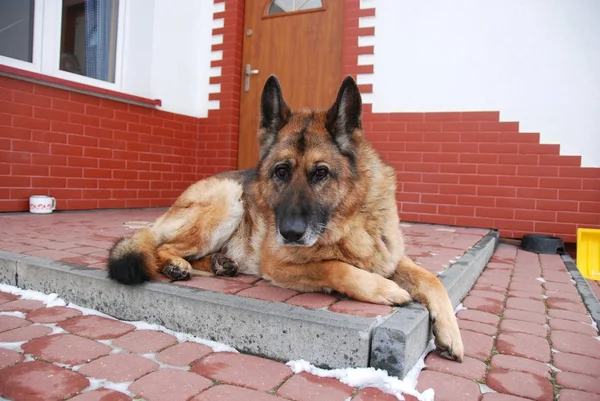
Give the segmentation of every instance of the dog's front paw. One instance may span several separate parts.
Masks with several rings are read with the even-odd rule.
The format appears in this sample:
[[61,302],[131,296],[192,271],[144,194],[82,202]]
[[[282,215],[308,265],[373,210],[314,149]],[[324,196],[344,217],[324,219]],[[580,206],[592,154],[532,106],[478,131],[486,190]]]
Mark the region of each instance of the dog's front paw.
[[229,277],[237,275],[238,270],[238,266],[236,262],[222,254],[217,253],[212,255],[211,262],[211,269],[212,273],[216,276],[225,276]]
[[449,316],[438,315],[433,323],[433,333],[435,338],[434,342],[437,350],[440,356],[453,361],[462,362],[464,357],[464,347],[458,325],[454,313]]

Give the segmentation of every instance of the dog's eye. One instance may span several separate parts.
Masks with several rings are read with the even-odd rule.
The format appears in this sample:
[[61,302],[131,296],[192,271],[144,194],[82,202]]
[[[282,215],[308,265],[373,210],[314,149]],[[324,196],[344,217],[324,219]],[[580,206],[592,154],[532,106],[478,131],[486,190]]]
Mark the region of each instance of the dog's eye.
[[288,178],[288,169],[284,166],[280,166],[275,169],[275,175],[278,179],[283,180],[287,180]]
[[319,181],[325,178],[329,173],[328,169],[325,167],[320,167],[316,169],[313,175],[314,180]]

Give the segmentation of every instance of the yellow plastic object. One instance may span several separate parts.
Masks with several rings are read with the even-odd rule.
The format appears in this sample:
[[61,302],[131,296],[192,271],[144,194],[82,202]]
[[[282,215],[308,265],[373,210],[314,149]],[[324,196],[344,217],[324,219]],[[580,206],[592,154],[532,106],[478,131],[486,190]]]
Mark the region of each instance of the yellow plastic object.
[[577,258],[576,263],[580,272],[585,278],[600,281],[600,229],[579,228],[577,231]]

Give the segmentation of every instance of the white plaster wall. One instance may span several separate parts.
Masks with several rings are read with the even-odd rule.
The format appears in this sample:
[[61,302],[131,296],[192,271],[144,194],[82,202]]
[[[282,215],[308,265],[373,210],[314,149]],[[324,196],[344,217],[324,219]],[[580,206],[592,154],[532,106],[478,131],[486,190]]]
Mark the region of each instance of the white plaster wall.
[[206,117],[210,108],[218,108],[218,103],[209,102],[209,93],[218,91],[220,88],[209,85],[210,76],[215,75],[210,66],[211,59],[216,59],[210,49],[215,40],[212,35],[214,6],[212,0],[156,0],[154,4],[153,30],[151,41],[152,48],[151,63],[151,97],[161,99],[163,110],[196,117]]
[[361,26],[375,25],[375,37],[363,44],[375,44],[374,55],[360,58],[359,64],[374,64],[374,75],[358,76],[359,81],[373,84],[373,93],[370,97],[374,112],[473,111],[500,110],[502,121],[520,121],[520,132],[540,132],[542,143],[559,143],[563,155],[582,155],[582,166],[600,167],[600,0],[514,0],[492,1],[470,0],[375,0],[376,17],[361,22]]

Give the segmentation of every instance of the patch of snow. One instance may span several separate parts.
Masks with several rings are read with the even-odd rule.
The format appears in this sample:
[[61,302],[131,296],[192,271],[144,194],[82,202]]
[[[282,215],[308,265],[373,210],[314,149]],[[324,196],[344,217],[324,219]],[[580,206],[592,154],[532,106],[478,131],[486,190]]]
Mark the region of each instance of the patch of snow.
[[458,304],[454,311],[455,314],[459,312],[461,310],[467,310],[468,308],[463,306],[463,304],[461,303],[459,304]]
[[478,383],[477,383],[479,386],[482,394],[489,393],[496,393],[496,391],[492,389],[488,386],[486,384]]
[[557,368],[553,365],[549,363],[545,364],[549,367],[550,367],[551,370],[555,372],[561,372],[561,370]]
[[551,351],[553,353],[559,353],[561,352],[557,350],[552,348]]
[[0,316],[11,316],[21,318],[23,318],[23,320],[26,316],[26,314],[22,312],[15,311],[13,312],[0,312]]
[[127,389],[133,383],[132,381],[117,383],[111,382],[105,379],[97,379],[90,377],[88,378],[90,385],[85,389],[81,392],[83,393],[91,391],[102,388],[112,389],[123,393],[131,397],[136,396]]
[[78,310],[84,314],[85,315],[94,315],[114,320],[119,320],[109,315],[103,313],[96,310],[84,307],[71,303],[70,302],[67,306],[68,308],[72,308]]
[[18,342],[0,342],[0,348],[8,349],[23,354],[24,352],[21,347],[27,341],[22,341]]
[[360,388],[369,387],[373,387],[378,388],[386,393],[396,396],[400,400],[404,400],[403,394],[411,395],[422,401],[434,401],[434,390],[430,388],[420,394],[416,389],[419,374],[425,366],[424,360],[425,356],[435,348],[434,344],[432,340],[413,368],[409,371],[403,380],[389,375],[385,370],[377,369],[371,367],[367,368],[325,369],[318,368],[304,360],[298,360],[290,361],[286,363],[294,373],[307,372],[316,376],[323,377],[334,378],[347,385]]
[[238,351],[232,347],[228,346],[228,345],[209,340],[202,339],[186,333],[176,332],[165,327],[157,324],[152,324],[144,322],[138,321],[132,322],[128,321],[127,323],[134,325],[138,330],[154,330],[163,332],[174,336],[181,342],[189,341],[205,345],[213,349],[214,352],[233,352],[237,353]]
[[544,283],[547,281],[543,278],[539,277],[535,279],[539,281],[543,283]]
[[58,306],[64,306],[66,305],[65,301],[58,297],[58,295],[54,293],[50,294],[44,294],[40,292],[31,290],[24,290],[17,287],[5,284],[0,283],[0,291],[10,293],[18,296],[24,299],[42,301],[47,307]]
[[598,326],[596,322],[592,319],[592,322],[590,324],[597,332],[598,330]]

